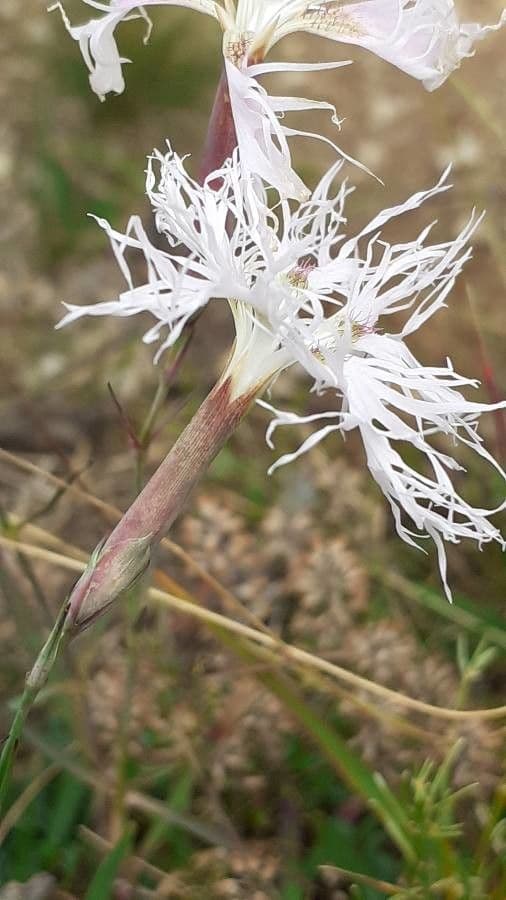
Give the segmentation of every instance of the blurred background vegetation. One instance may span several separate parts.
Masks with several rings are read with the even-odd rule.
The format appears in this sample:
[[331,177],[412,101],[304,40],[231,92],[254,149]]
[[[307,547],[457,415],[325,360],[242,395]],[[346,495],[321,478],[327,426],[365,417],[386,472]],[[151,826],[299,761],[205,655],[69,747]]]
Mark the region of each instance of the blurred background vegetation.
[[[366,474],[358,441],[330,442],[269,479],[265,474],[273,456],[264,443],[265,413],[254,409],[217,461],[172,535],[177,545],[160,550],[154,581],[168,592],[276,637],[270,650],[137,593],[70,647],[30,717],[0,832],[0,898],[240,898],[245,900],[398,896],[501,899],[506,896],[504,787],[504,719],[444,713],[502,704],[506,631],[502,614],[506,576],[499,548],[449,547],[449,569],[456,600],[452,608],[442,596],[434,553],[421,555],[398,542],[383,500]],[[220,67],[218,31],[210,20],[179,8],[154,10],[155,27],[148,47],[142,44],[142,23],[126,23],[118,30],[122,54],[134,61],[126,69],[127,91],[101,104],[88,88],[87,72],[57,13],[49,15],[39,0],[4,0],[1,7],[0,286],[0,519],[2,537],[78,559],[90,551],[135,493],[137,478],[147,478],[220,372],[232,333],[226,310],[216,305],[201,317],[176,377],[169,380],[170,358],[154,368],[139,319],[90,319],[55,333],[62,300],[83,304],[115,296],[123,284],[102,232],[86,213],[107,217],[120,230],[134,211],[148,217],[143,176],[146,154],[169,139],[196,169]],[[276,91],[329,98],[346,120],[338,141],[382,177],[385,188],[351,168],[347,174],[358,186],[347,207],[352,231],[382,208],[434,183],[451,160],[455,189],[390,230],[397,239],[435,219],[442,240],[458,232],[473,205],[488,210],[471,261],[444,311],[412,343],[423,362],[437,365],[450,355],[457,369],[482,380],[481,397],[494,399],[506,379],[504,348],[504,265],[506,56],[503,35],[495,35],[434,95],[371,55],[308,37],[294,37],[279,47],[279,55],[300,59],[354,58],[354,66],[322,75],[279,76]],[[0,732],[5,734],[27,671],[75,575],[50,560],[4,548],[0,568]],[[466,494],[475,504],[491,507],[501,501],[501,483],[492,470],[466,458]],[[320,401],[308,393],[302,375],[291,371],[274,388],[279,404],[314,413]],[[313,184],[327,159],[301,143],[295,151],[303,176]],[[501,416],[488,415],[481,432],[504,463],[506,436]],[[295,665],[284,641],[342,668],[325,675],[310,662]],[[494,20],[499,3],[468,3],[472,18]],[[84,20],[83,4],[67,3],[72,21]],[[405,697],[443,708],[442,713],[408,703]],[[354,680],[353,674],[392,690],[388,693]]]

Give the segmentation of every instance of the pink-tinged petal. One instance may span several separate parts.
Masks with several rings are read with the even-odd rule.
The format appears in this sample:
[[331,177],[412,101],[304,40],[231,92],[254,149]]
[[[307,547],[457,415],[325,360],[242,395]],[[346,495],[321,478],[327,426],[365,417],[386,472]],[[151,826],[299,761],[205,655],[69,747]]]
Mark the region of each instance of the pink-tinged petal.
[[278,37],[299,30],[321,35],[339,42],[356,45],[368,49],[408,74],[422,81],[428,91],[439,87],[460,64],[462,59],[474,53],[474,43],[506,23],[506,10],[496,24],[484,27],[474,23],[460,23],[453,0],[363,0],[355,3],[338,0],[316,0],[309,3],[300,16],[285,25]]
[[281,197],[302,201],[309,197],[309,191],[292,166],[291,155],[287,137],[305,137],[320,141],[330,146],[339,156],[371,175],[370,170],[344,152],[335,142],[317,133],[288,127],[284,122],[285,113],[307,110],[313,111],[322,110],[330,113],[333,124],[340,128],[341,123],[332,103],[305,98],[270,95],[257,80],[257,76],[276,72],[321,71],[348,65],[349,61],[310,64],[294,63],[264,63],[242,68],[235,65],[226,58],[225,62],[232,110],[242,166],[251,174],[258,176],[278,191]]
[[303,182],[295,172],[292,166],[290,151],[286,137],[275,107],[265,89],[245,70],[241,70],[227,60],[225,61],[232,111],[242,163],[249,172],[258,176],[277,189],[282,196],[299,200],[307,198],[309,193]]

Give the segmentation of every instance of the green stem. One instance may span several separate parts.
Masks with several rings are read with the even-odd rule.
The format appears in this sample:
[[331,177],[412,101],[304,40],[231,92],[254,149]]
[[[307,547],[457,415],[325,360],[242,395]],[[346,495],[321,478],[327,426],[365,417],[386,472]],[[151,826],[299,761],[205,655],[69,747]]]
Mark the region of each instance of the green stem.
[[56,660],[65,637],[65,623],[69,606],[67,601],[62,608],[54,626],[48,638],[40,652],[33,667],[26,677],[25,687],[16,712],[10,731],[3,745],[0,761],[0,813],[3,808],[10,781],[12,766],[25,721],[36,700],[39,693],[45,684]]
[[159,376],[157,388],[147,415],[139,433],[139,446],[136,453],[135,474],[135,482],[136,494],[139,494],[143,487],[144,481],[144,469],[146,457],[146,453],[148,449],[153,429],[159,412],[162,407],[166,397],[167,391],[167,387],[164,375]]

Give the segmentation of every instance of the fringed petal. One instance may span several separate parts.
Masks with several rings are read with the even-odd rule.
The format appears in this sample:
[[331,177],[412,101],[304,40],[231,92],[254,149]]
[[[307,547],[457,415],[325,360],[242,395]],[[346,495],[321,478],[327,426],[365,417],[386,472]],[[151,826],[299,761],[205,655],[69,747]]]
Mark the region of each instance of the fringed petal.
[[307,4],[300,15],[285,22],[278,30],[278,39],[288,33],[300,30],[324,36],[333,40],[366,48],[423,83],[429,91],[439,87],[460,64],[463,58],[473,55],[475,43],[506,23],[506,10],[495,25],[483,26],[474,23],[460,24],[453,0],[363,0],[359,2],[337,2],[333,0],[316,0]]
[[96,0],[84,0],[86,5],[103,13],[100,18],[94,18],[80,26],[72,26],[61,2],[54,3],[49,10],[58,9],[62,16],[64,24],[72,38],[78,42],[83,56],[90,73],[90,84],[93,90],[102,101],[108,93],[122,93],[125,86],[122,69],[122,65],[130,61],[120,56],[114,34],[116,28],[121,21],[139,18],[145,19],[147,27],[145,42],[149,39],[152,23],[143,7],[157,5],[177,5],[193,9],[216,17],[216,4],[210,0],[140,0],[112,0],[108,3],[96,2]]

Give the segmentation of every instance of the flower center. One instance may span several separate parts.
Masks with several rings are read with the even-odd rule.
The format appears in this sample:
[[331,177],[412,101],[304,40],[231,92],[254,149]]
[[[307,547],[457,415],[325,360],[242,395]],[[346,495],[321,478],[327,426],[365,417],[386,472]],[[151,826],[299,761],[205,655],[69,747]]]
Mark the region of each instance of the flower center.
[[307,290],[308,286],[310,273],[315,269],[315,265],[308,261],[301,261],[281,277],[296,291],[302,291]]
[[254,37],[254,33],[250,31],[238,32],[240,31],[227,31],[224,36],[223,52],[225,57],[237,67],[241,66],[243,62],[247,57],[253,42]]
[[363,337],[374,332],[374,327],[354,320],[344,313],[339,313],[330,318],[327,323],[322,329],[315,342],[310,349],[315,357],[324,362],[326,352],[334,352],[339,349],[351,352],[354,345]]

